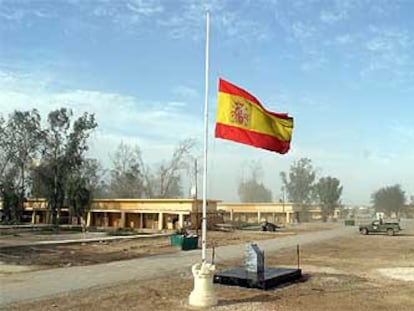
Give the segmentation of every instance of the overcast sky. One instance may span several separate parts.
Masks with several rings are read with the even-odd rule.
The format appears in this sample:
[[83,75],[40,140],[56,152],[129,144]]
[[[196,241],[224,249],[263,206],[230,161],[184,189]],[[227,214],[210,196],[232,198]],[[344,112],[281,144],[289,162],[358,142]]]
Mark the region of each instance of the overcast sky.
[[[380,187],[400,183],[407,194],[414,195],[414,18],[414,1],[382,0],[295,1],[281,0],[244,1],[148,0],[81,0],[32,0],[0,0],[0,111],[4,116],[16,109],[38,108],[44,117],[50,110],[63,106],[72,108],[76,115],[86,111],[95,113],[100,128],[92,136],[90,153],[109,167],[109,155],[121,141],[140,145],[146,162],[155,163],[167,158],[178,141],[188,137],[199,138],[201,155],[203,132],[205,9],[211,9],[209,124],[209,197],[229,201],[237,201],[237,182],[246,172],[251,159],[257,161],[264,167],[263,180],[277,201],[280,197],[280,171],[287,170],[293,161],[303,157],[311,158],[320,176],[330,175],[340,179],[344,187],[343,202],[349,204],[369,204],[371,193]],[[222,77],[252,92],[268,109],[291,114],[296,119],[291,151],[285,156],[213,138],[218,77]]]

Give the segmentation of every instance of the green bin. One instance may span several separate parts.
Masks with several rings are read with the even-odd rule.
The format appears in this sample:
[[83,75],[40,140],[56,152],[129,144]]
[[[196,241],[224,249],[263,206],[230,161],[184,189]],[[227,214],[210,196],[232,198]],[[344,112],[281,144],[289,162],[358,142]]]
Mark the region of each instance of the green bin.
[[173,234],[175,235],[171,235],[170,238],[171,246],[182,246],[183,242],[184,236],[179,234]]
[[345,226],[354,226],[355,224],[355,220],[353,219],[347,219],[349,220],[345,220]]
[[190,250],[197,249],[198,247],[198,236],[192,236],[188,237],[184,237],[182,241],[182,245],[181,246],[182,250]]

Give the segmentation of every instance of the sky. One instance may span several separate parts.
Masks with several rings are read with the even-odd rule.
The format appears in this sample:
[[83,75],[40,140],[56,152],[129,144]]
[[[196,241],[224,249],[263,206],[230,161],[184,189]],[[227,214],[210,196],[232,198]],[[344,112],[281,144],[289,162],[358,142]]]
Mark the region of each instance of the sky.
[[[272,190],[275,201],[281,198],[280,171],[288,171],[291,164],[304,156],[311,159],[319,177],[330,176],[338,178],[343,186],[342,203],[352,205],[369,204],[372,193],[384,186],[400,184],[407,195],[414,195],[414,36],[414,0],[333,0],[329,1],[247,0],[233,1],[159,0],[0,0],[0,113],[5,117],[14,110],[38,109],[45,119],[50,110],[69,106],[77,116],[85,112],[95,113],[99,127],[91,136],[89,156],[99,158],[105,167],[110,167],[110,155],[121,141],[141,148],[145,162],[155,164],[169,158],[175,146],[185,138],[196,138],[199,142],[195,155],[202,162],[205,56],[205,10],[211,11],[210,46],[208,144],[208,197],[225,201],[238,201],[237,187],[240,179],[248,176],[252,161],[262,166],[262,179],[265,186]],[[253,93],[267,109],[292,114],[295,122],[290,153],[283,155],[214,138],[217,86],[219,76]]]

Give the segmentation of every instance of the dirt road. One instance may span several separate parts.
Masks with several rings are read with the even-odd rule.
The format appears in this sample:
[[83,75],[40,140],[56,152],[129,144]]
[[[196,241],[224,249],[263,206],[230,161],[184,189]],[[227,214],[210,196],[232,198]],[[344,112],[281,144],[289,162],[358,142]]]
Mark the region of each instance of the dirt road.
[[[63,268],[13,274],[0,276],[1,291],[0,300],[0,307],[14,302],[37,299],[57,294],[62,294],[77,290],[85,289],[98,286],[111,286],[121,282],[145,280],[168,275],[173,272],[182,271],[187,273],[192,265],[200,260],[200,250],[190,251],[114,262],[95,265]],[[259,246],[267,253],[285,248],[294,247],[298,244],[303,245],[322,241],[355,233],[355,227],[341,227],[336,229],[307,233],[275,239],[260,241]],[[224,246],[216,248],[216,262],[232,260],[242,257],[246,245],[244,244]]]

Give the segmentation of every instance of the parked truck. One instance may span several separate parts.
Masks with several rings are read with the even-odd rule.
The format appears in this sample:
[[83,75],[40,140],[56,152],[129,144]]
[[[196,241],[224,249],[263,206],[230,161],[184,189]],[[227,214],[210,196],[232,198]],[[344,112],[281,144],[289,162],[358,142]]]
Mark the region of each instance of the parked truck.
[[398,222],[383,222],[379,220],[376,220],[372,222],[372,223],[359,226],[359,232],[362,234],[366,235],[372,233],[384,233],[390,236],[392,236],[402,230]]

